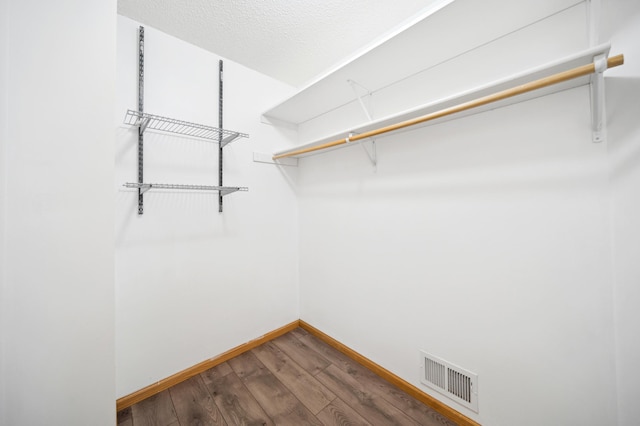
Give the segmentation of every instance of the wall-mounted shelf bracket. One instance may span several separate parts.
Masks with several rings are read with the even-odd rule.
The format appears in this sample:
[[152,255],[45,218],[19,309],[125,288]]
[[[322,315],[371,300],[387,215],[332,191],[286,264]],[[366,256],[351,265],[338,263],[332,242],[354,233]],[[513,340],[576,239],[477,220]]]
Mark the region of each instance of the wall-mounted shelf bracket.
[[595,71],[591,76],[590,86],[592,123],[592,140],[596,143],[603,142],[606,138],[605,96],[604,89],[604,72],[607,68],[607,56],[603,54],[595,57],[594,60]]
[[139,123],[140,132],[143,133],[146,129],[150,121],[150,119],[149,117],[145,117],[147,118],[140,119],[140,125]]
[[[363,95],[359,94],[357,88],[358,87],[362,88],[366,93],[365,95],[369,97],[370,101],[372,95],[371,91],[362,85],[350,79],[346,81],[351,85],[351,86],[356,96],[363,111],[369,122],[373,122],[372,114],[366,106],[363,100]],[[367,155],[375,170],[377,169],[377,158],[376,143],[374,139],[368,138],[371,143],[371,150],[367,149],[362,139],[358,141],[360,145],[363,149]],[[346,139],[347,143],[351,142],[349,139],[354,135],[351,132]]]
[[220,147],[223,148],[223,147],[241,137],[245,137],[244,134],[236,133],[235,133],[225,136],[220,143]]
[[[369,160],[372,164],[375,170],[377,167],[377,156],[376,141],[371,138],[367,138],[371,143],[371,149],[369,150],[364,143],[364,140],[356,140],[366,153]],[[350,140],[355,134],[350,132],[347,138],[346,136],[346,143],[348,144],[354,142]]]
[[140,190],[140,194],[143,194],[150,190],[152,186],[151,184],[146,184],[143,183],[139,184],[124,184],[124,186],[128,187],[137,188]]
[[[363,96],[368,96],[370,101],[372,95],[371,91],[365,87],[351,79],[346,80],[350,85],[355,94],[364,113],[369,121],[372,122],[373,120],[371,112],[366,106],[363,100]],[[362,95],[358,92],[357,87],[364,89],[366,95]],[[369,103],[369,109],[371,106],[369,101]]]

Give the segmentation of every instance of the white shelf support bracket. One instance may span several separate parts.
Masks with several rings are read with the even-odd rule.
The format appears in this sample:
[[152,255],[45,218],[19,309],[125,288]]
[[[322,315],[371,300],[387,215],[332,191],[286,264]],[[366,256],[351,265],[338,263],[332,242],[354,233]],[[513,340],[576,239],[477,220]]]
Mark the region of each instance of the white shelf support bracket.
[[363,99],[363,95],[358,94],[357,86],[361,88],[366,92],[365,95],[369,97],[370,101],[372,94],[367,88],[352,80],[348,79],[347,81],[350,85],[355,94],[364,113],[369,121],[369,123],[373,121],[371,113],[364,103]]
[[377,156],[376,141],[373,139],[369,139],[371,142],[371,151],[368,150],[363,142],[364,141],[359,141],[361,146],[362,146],[374,168],[374,171],[377,171]]
[[[362,140],[357,141],[366,153],[368,158],[375,170],[377,170],[377,155],[376,142],[374,139],[368,138],[371,142],[371,150],[368,149]],[[347,144],[352,143],[350,139],[355,133],[350,133],[345,139]]]
[[606,137],[605,93],[604,92],[604,72],[607,68],[607,56],[603,54],[594,57],[595,71],[591,77],[590,92],[591,97],[592,131],[592,139],[594,143],[599,143],[605,141]]
[[[354,81],[349,79],[347,81],[351,86],[358,100],[361,107],[369,122],[373,122],[372,116],[369,110],[366,106],[362,98],[363,96],[358,93],[357,87],[363,88],[367,95],[371,100],[372,93],[365,87]],[[377,159],[376,140],[369,138],[371,142],[371,150],[368,150],[362,140],[358,141],[360,145],[363,149],[367,155],[375,170],[377,170]],[[347,143],[351,142],[349,139],[352,137],[353,133],[350,133],[346,139]]]

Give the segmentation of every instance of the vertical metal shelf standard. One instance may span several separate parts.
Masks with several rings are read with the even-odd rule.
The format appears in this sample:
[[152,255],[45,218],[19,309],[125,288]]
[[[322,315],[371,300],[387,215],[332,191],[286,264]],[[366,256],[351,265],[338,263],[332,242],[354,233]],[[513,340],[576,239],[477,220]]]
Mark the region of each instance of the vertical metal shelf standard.
[[[129,182],[124,184],[125,187],[138,189],[138,214],[142,215],[144,211],[144,193],[151,189],[195,190],[218,191],[219,212],[223,212],[223,196],[239,191],[248,191],[247,187],[229,187],[223,186],[223,148],[228,144],[241,137],[248,137],[248,134],[223,129],[223,61],[219,60],[219,128],[151,114],[144,113],[144,26],[139,26],[138,56],[138,111],[128,110],[125,116],[124,123],[138,127],[138,181],[134,183]],[[144,183],[144,132],[149,129],[186,136],[194,137],[218,143],[218,186],[150,183]]]
[[[138,45],[139,49],[138,66],[138,110],[140,114],[144,114],[144,26],[139,26],[139,41]],[[139,125],[138,130],[138,184],[142,185],[144,181],[143,176],[144,163],[143,159],[144,149],[144,133],[146,126]],[[138,187],[138,214],[141,215],[144,213],[144,204],[143,195],[145,191],[142,187]]]
[[[223,127],[223,61],[219,59],[219,66],[218,79],[219,83],[218,114],[218,127],[222,129]],[[220,133],[219,138],[218,161],[218,185],[223,187],[223,153],[222,136]],[[223,212],[223,194],[221,191],[218,195],[219,211],[220,213]]]

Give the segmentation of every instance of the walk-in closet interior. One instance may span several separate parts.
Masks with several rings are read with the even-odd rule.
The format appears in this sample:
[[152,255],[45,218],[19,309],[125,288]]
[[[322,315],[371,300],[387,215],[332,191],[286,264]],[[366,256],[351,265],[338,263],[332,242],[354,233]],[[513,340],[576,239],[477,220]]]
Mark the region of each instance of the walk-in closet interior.
[[[172,425],[252,423],[227,412],[233,400],[252,399],[244,409],[265,414],[265,424],[403,424],[632,426],[639,424],[640,291],[640,2],[636,0],[431,0],[298,2],[294,1],[0,0],[0,426],[154,424],[136,420],[130,408],[151,398],[168,403]],[[219,415],[219,422],[183,417],[178,411],[196,399],[167,392],[174,385],[191,392],[193,384]],[[296,401],[314,420],[289,420],[272,415],[266,401]],[[370,413],[371,406],[404,411],[396,417]],[[331,387],[338,382],[354,387],[351,395]],[[309,398],[301,389],[310,383]]]

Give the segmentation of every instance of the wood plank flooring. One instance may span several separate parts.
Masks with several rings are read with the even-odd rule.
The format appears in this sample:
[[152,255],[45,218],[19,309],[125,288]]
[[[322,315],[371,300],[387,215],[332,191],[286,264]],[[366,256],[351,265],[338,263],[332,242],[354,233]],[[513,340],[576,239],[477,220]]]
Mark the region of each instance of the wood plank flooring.
[[258,347],[118,413],[118,426],[181,426],[238,425],[255,426],[273,425],[294,426],[313,425],[338,426],[359,425],[381,426],[392,425],[431,426],[456,425],[451,421],[379,377],[372,372],[305,331],[299,328]]

